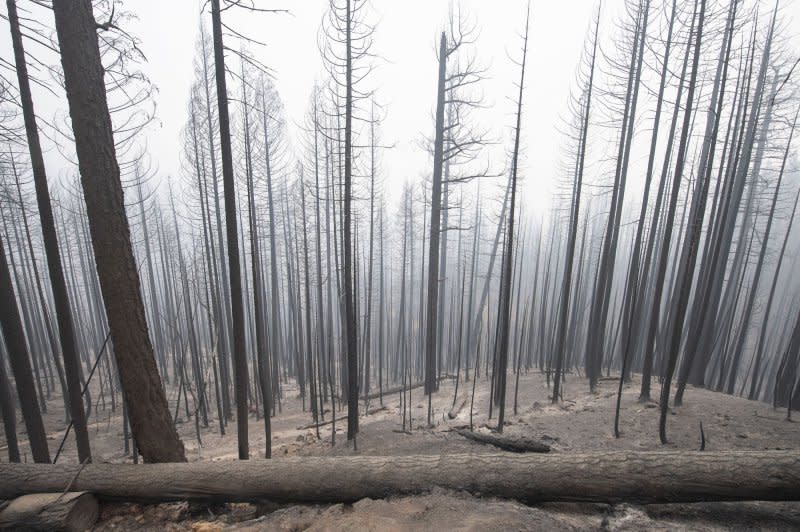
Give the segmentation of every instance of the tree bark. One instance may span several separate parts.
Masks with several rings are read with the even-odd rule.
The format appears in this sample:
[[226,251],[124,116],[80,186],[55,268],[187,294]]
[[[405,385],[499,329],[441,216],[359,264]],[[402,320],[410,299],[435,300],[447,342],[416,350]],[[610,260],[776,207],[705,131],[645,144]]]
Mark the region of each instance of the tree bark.
[[138,273],[131,243],[129,225],[125,213],[122,189],[103,77],[103,72],[91,0],[78,0],[71,2],[57,2],[53,6],[66,88],[98,274],[124,394],[135,439],[144,458],[147,462],[185,461],[184,447],[172,423],[164,391],[155,361],[146,323]]
[[[69,396],[67,403],[75,431],[80,461],[91,457],[85,414],[80,394],[80,369],[70,311],[70,306],[61,261],[49,192],[31,92],[24,49],[15,0],[7,0],[8,17],[12,38],[17,76],[34,181],[48,267],[55,305]],[[41,298],[42,290],[37,275],[36,280]],[[46,313],[47,309],[43,307],[42,312]]]
[[79,465],[0,464],[0,498],[9,498],[28,493],[60,491],[74,479],[73,489],[90,491],[102,500],[166,501],[170,500],[245,501],[262,498],[278,501],[344,502],[392,495],[422,493],[435,487],[463,490],[476,494],[532,501],[677,502],[739,500],[800,500],[800,455],[797,451],[659,452],[624,451],[577,454],[486,454],[420,455],[389,457],[373,456],[306,457],[243,463],[233,461],[171,464],[87,464],[81,471]]

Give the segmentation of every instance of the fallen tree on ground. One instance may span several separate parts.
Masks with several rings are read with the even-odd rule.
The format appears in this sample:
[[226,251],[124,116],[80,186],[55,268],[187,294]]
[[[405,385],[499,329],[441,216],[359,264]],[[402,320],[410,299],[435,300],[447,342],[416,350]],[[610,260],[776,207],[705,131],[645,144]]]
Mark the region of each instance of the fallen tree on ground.
[[452,420],[456,418],[467,403],[467,399],[466,394],[461,400],[454,404],[452,408],[448,411],[448,418]]
[[[424,380],[410,385],[399,385],[383,389],[382,391],[373,392],[361,398],[365,400],[369,400],[378,398],[382,395],[385,396],[389,396],[408,390],[413,390],[424,386]],[[441,375],[436,379],[440,382],[449,379],[454,379],[456,376],[448,375]]]
[[475,432],[467,429],[458,429],[455,432],[464,437],[478,443],[490,445],[506,451],[518,453],[547,453],[551,450],[548,445],[524,436],[503,435],[499,435],[488,433]]
[[[332,423],[332,419],[327,419],[329,420],[320,421],[316,423],[312,423],[303,425],[297,427],[297,430],[305,430],[312,429],[316,427],[322,427],[328,425]],[[388,408],[384,406],[380,406],[369,410],[361,414],[362,417],[368,416],[383,411]],[[342,421],[347,419],[347,414],[345,414],[336,418],[336,421]]]
[[635,452],[631,451],[576,454],[463,454],[441,455],[309,457],[265,460],[146,464],[96,464],[78,465],[24,464],[0,463],[0,499],[17,497],[23,494],[60,491],[74,481],[71,489],[88,491],[103,499],[152,502],[184,500],[226,501],[250,501],[260,499],[291,502],[350,502],[365,498],[379,498],[391,495],[424,493],[435,487],[466,491],[472,494],[529,501],[672,502],[751,500],[800,500],[800,451],[660,452]]

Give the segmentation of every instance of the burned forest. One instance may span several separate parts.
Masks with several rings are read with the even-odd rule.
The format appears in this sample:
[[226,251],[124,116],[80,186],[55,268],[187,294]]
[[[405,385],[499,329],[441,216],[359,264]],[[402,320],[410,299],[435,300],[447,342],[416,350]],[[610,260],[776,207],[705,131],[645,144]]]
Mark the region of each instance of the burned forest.
[[800,528],[800,222],[800,0],[680,0],[514,1],[256,0],[5,0],[0,46],[0,530],[704,530]]

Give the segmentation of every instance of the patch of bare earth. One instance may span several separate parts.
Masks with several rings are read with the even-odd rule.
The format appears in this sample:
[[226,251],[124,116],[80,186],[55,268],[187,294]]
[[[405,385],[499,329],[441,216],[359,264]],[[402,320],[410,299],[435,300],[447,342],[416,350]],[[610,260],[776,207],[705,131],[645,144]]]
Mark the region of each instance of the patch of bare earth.
[[[568,503],[531,505],[436,489],[426,494],[334,505],[279,505],[265,501],[209,507],[179,503],[155,505],[105,504],[96,530],[193,530],[201,532],[220,530],[549,530],[800,530],[800,503],[707,503],[636,506]],[[797,449],[800,444],[800,424],[787,422],[784,410],[775,410],[768,405],[689,386],[682,407],[671,409],[668,423],[669,445],[661,445],[658,438],[658,412],[656,402],[640,403],[638,378],[624,387],[621,414],[621,438],[613,438],[614,410],[618,380],[602,379],[595,393],[590,393],[585,380],[573,375],[567,376],[562,403],[552,405],[545,376],[537,373],[521,375],[515,413],[514,380],[510,377],[505,432],[537,439],[559,453],[611,450],[699,449],[701,421],[708,450],[751,449]],[[453,430],[469,425],[471,403],[473,427],[485,431],[496,424],[496,407],[489,420],[488,383],[482,376],[477,383],[474,404],[471,400],[472,381],[460,383],[457,404],[467,401],[454,420],[446,415],[453,405],[454,381],[445,380],[433,397],[433,427],[426,426],[427,402],[420,387],[411,390],[411,414],[403,431],[400,393],[362,403],[360,409],[371,414],[362,416],[356,450],[345,441],[345,420],[336,423],[336,445],[331,446],[332,424],[320,425],[319,436],[293,385],[286,385],[280,413],[273,419],[273,457],[320,455],[394,455],[498,452],[495,448],[467,440]],[[178,427],[191,461],[237,459],[235,424],[222,436],[210,411],[208,427],[200,426],[200,445],[193,418],[187,418],[184,406],[180,405]],[[122,426],[119,408],[115,414],[97,404],[90,433],[96,461],[121,462],[132,460],[122,452]],[[53,448],[63,432],[63,405],[53,400],[45,419]],[[251,458],[262,459],[265,445],[262,421],[250,416]],[[69,438],[61,461],[77,462],[73,441]],[[171,389],[172,408],[175,413],[175,391]],[[653,397],[659,396],[658,384],[654,382]],[[330,422],[331,412],[326,411],[323,421]],[[336,404],[336,418],[343,414]]]

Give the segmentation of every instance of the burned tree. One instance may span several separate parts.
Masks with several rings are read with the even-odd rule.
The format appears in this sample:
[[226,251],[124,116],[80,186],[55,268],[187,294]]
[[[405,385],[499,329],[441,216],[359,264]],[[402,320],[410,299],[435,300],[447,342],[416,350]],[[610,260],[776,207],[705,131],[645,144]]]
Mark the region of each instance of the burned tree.
[[137,269],[131,244],[129,227],[124,208],[122,189],[106,95],[95,20],[90,0],[67,3],[55,3],[53,7],[69,106],[97,268],[125,399],[136,441],[145,460],[150,462],[185,461],[183,446],[171,421],[147,329]]

